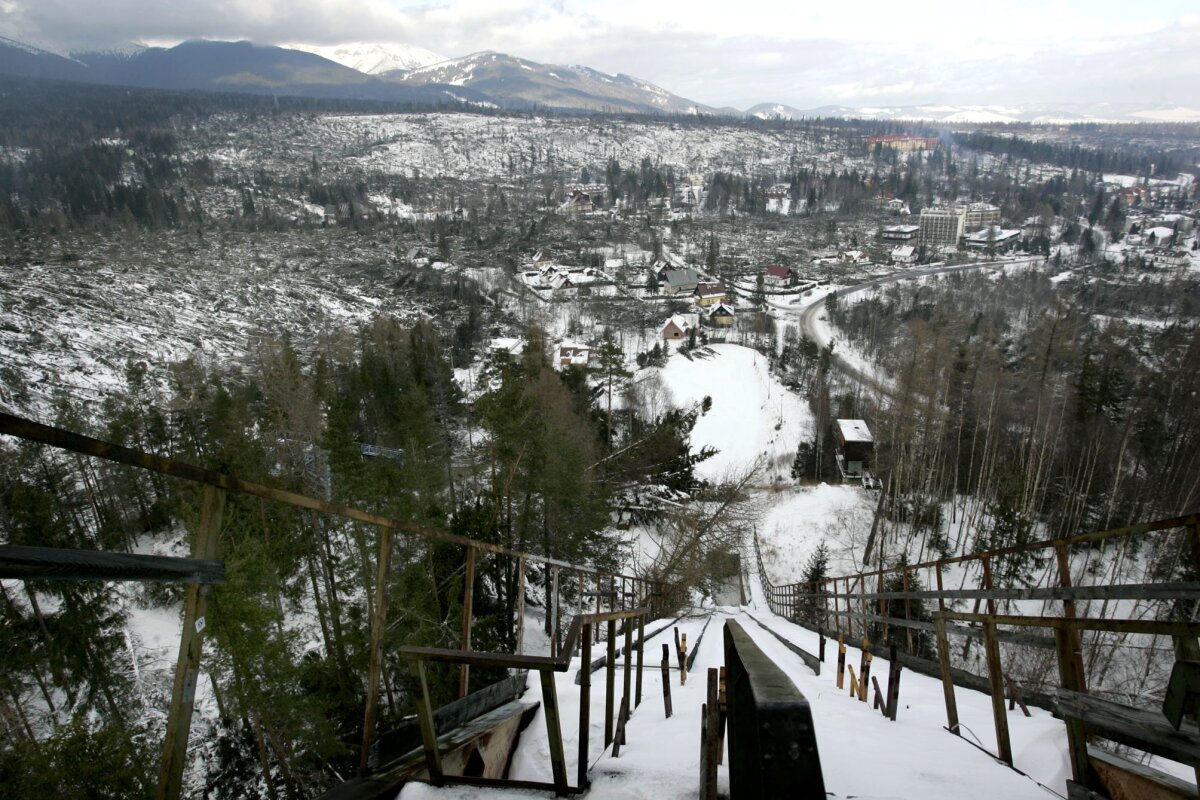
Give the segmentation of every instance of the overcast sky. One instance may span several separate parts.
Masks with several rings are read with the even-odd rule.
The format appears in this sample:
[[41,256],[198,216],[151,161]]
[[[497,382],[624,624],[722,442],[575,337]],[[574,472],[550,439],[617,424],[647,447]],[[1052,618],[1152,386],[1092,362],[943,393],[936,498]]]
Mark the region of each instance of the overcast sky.
[[135,40],[168,45],[188,38],[249,39],[262,43],[302,42],[317,45],[369,42],[411,43],[452,58],[481,50],[495,50],[543,62],[584,64],[604,71],[629,73],[704,104],[744,108],[760,102],[778,102],[804,109],[827,104],[864,105],[1136,102],[1200,107],[1200,4],[1197,0],[1089,1],[1007,0],[985,4],[945,1],[903,3],[872,0],[765,2],[761,0],[449,0],[440,3],[389,0],[0,0],[0,35],[60,50],[112,46]]

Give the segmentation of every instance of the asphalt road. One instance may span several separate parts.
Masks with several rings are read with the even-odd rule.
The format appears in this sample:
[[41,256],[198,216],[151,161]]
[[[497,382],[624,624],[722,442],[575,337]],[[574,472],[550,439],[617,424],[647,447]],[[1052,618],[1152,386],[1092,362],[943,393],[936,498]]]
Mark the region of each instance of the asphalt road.
[[[1020,259],[949,266],[931,266],[882,276],[838,290],[833,294],[842,297],[890,283],[927,276],[972,270],[1011,267],[1044,262],[1040,256]],[[806,304],[793,306],[785,304],[771,303],[772,308],[790,313],[799,324],[800,332],[822,348],[828,346],[829,338],[822,335],[818,320],[824,312],[825,295]],[[840,372],[859,384],[884,396],[891,397],[895,391],[891,385],[864,371],[840,357],[835,345],[832,362]]]

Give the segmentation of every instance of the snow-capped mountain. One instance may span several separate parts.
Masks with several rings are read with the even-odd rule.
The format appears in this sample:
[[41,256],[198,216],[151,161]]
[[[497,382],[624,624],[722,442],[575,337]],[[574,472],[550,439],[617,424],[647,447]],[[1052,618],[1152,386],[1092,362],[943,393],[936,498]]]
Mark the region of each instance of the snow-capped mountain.
[[409,44],[362,43],[333,46],[318,46],[299,44],[288,46],[294,49],[307,51],[366,74],[374,75],[401,70],[411,70],[444,61],[445,57],[418,46]]
[[86,51],[72,51],[69,57],[90,66],[94,62],[102,60],[127,61],[135,58],[152,48],[140,42],[130,42],[115,47]]
[[681,114],[716,114],[722,111],[675,95],[649,82],[623,74],[612,75],[580,65],[567,66],[544,64],[496,52],[486,51],[408,71],[388,73],[384,76],[402,84],[417,86],[432,83],[467,87],[486,94],[502,106],[517,108],[540,107],[593,111]]

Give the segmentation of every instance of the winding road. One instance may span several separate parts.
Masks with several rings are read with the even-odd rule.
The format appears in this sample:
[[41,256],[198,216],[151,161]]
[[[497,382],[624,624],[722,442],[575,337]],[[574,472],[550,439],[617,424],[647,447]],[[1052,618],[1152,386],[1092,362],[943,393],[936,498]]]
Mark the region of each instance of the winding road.
[[[1040,256],[999,261],[981,262],[951,266],[937,265],[884,275],[832,292],[835,296],[844,297],[889,283],[929,276],[981,269],[1001,269],[1008,267],[1045,263]],[[827,328],[818,323],[824,319],[824,306],[827,294],[818,297],[804,304],[793,305],[771,302],[770,306],[779,311],[787,312],[798,324],[801,333],[822,348],[826,347],[833,338],[827,335]],[[894,396],[894,388],[888,380],[846,359],[834,350],[833,361],[838,370],[857,383],[886,397]]]

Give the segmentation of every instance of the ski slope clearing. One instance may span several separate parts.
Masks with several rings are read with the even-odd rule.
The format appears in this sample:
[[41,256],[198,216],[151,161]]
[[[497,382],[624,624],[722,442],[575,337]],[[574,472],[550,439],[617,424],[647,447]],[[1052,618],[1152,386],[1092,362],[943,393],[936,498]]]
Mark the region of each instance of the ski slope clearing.
[[732,344],[717,344],[686,355],[675,353],[661,370],[663,380],[669,389],[675,405],[685,406],[701,402],[705,396],[712,397],[712,408],[698,420],[691,437],[693,451],[710,445],[720,452],[697,466],[696,474],[705,479],[717,480],[731,474],[739,474],[758,464],[762,469],[760,482],[786,480],[801,437],[812,437],[813,415],[801,398],[787,390],[769,371],[766,357],[752,349]]

